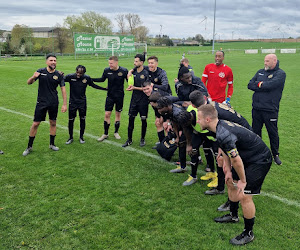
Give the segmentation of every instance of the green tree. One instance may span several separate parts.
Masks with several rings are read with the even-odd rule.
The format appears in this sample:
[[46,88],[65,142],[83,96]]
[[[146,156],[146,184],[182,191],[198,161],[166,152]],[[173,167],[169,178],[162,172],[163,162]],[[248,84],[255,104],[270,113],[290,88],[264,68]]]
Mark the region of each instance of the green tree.
[[55,30],[56,44],[61,54],[62,54],[67,46],[69,40],[70,34],[69,30],[63,27],[61,27],[58,23],[55,28]]
[[32,29],[25,25],[22,25],[16,24],[13,28],[11,33],[10,48],[14,53],[30,53],[31,51],[32,45],[31,41],[32,37]]
[[149,29],[145,26],[140,26],[135,29],[135,33],[136,41],[143,42],[145,42],[147,40],[147,36],[149,32]]
[[76,15],[69,16],[64,20],[64,24],[72,33],[75,32],[98,33],[103,34],[112,34],[112,30],[113,26],[111,21],[109,19],[102,15],[98,13],[92,11],[88,11],[81,14],[81,16],[74,16]]

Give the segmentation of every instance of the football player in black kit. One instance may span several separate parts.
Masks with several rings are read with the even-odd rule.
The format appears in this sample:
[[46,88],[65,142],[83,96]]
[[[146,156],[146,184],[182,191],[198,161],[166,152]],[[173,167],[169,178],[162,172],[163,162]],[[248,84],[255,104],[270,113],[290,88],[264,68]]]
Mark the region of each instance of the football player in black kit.
[[126,142],[121,147],[126,147],[132,144],[132,134],[133,134],[135,118],[139,112],[142,124],[140,144],[141,147],[145,146],[145,138],[147,126],[148,104],[148,98],[143,91],[142,85],[144,82],[149,80],[149,75],[148,70],[145,69],[143,65],[145,60],[145,55],[141,54],[136,54],[134,61],[134,65],[135,67],[132,72],[132,76],[130,76],[134,78],[134,84],[128,86],[127,91],[133,91],[132,95],[129,110],[128,138]]
[[105,106],[104,132],[104,133],[101,137],[97,139],[100,142],[108,138],[108,132],[110,125],[110,120],[111,114],[115,104],[115,128],[114,137],[117,139],[121,139],[121,138],[118,132],[120,125],[121,112],[123,108],[124,92],[124,82],[127,78],[128,70],[125,68],[118,65],[118,56],[111,56],[109,59],[109,67],[105,68],[101,78],[93,78],[92,80],[95,82],[103,82],[108,78],[108,91]]
[[218,144],[222,151],[223,161],[223,167],[225,175],[226,184],[228,188],[228,193],[230,200],[241,203],[244,217],[244,229],[241,234],[230,240],[230,243],[234,245],[243,245],[249,243],[254,239],[253,230],[255,215],[255,206],[251,196],[260,194],[261,187],[272,163],[272,155],[269,149],[259,136],[238,124],[223,120],[219,120],[217,111],[213,105],[209,104],[207,105],[202,105],[198,110],[198,122],[202,129],[207,129],[215,133]]
[[29,140],[28,145],[24,152],[23,151],[23,156],[27,156],[31,152],[34,139],[41,121],[44,121],[46,117],[46,113],[48,112],[50,125],[50,143],[49,148],[54,151],[58,151],[60,149],[54,144],[56,133],[56,122],[59,100],[58,102],[57,88],[59,84],[62,94],[63,100],[63,104],[61,109],[62,113],[67,111],[67,98],[63,76],[63,75],[56,70],[56,56],[52,54],[48,54],[46,57],[46,61],[47,67],[39,69],[27,80],[27,84],[30,85],[39,79],[39,83],[38,94],[33,123],[30,129]]
[[69,138],[66,144],[68,145],[73,142],[73,133],[74,123],[76,115],[78,109],[80,120],[80,140],[79,138],[81,144],[86,143],[83,137],[85,129],[86,123],[85,121],[86,117],[87,104],[86,103],[86,89],[88,85],[96,89],[107,90],[107,89],[94,84],[92,80],[89,76],[85,74],[86,70],[85,66],[79,64],[76,68],[76,73],[65,75],[64,81],[70,83],[70,88],[69,111],[69,120],[68,124],[69,134]]
[[[168,80],[167,76],[166,71],[158,67],[158,59],[156,56],[152,56],[147,59],[148,63],[148,67],[144,67],[149,70],[149,79],[152,83],[155,90],[156,89],[169,93],[169,95],[172,95],[172,93]],[[162,117],[158,114],[157,110],[153,110],[155,111],[155,125],[157,129],[157,132],[160,143],[165,137],[163,125],[163,121]]]

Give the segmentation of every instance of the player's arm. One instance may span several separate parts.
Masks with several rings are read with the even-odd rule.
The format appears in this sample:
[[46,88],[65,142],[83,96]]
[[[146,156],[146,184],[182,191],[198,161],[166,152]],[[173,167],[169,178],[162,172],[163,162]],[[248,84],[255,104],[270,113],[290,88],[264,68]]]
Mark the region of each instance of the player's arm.
[[228,87],[227,90],[226,103],[230,103],[230,100],[233,93],[233,74],[231,69],[227,77],[227,83]]
[[104,71],[101,78],[93,78],[91,79],[95,82],[104,82],[107,78],[105,70]]
[[202,75],[202,79],[201,79],[205,86],[207,87],[207,83],[206,85],[208,78],[208,70],[206,66]]
[[169,84],[166,72],[163,70],[162,70],[160,75],[159,76],[161,83],[161,85],[154,84],[154,88],[155,87],[162,90],[166,92],[169,90]]
[[90,86],[96,89],[103,90],[107,91],[108,89],[109,88],[105,88],[95,84],[91,78],[90,77],[89,86]]
[[40,75],[40,73],[38,72],[34,72],[33,76],[31,77],[27,80],[27,84],[30,85],[37,80],[37,79]]
[[63,104],[61,110],[63,113],[67,111],[67,96],[65,86],[61,86],[61,90],[63,99]]

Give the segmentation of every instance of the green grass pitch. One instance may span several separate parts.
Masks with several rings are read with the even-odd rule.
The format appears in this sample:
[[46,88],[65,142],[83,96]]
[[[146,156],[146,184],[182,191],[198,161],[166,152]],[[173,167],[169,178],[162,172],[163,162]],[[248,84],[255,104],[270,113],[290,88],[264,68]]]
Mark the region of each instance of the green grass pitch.
[[[37,134],[32,153],[26,157],[21,156],[26,147],[37,95],[37,82],[29,87],[26,82],[35,70],[45,66],[45,60],[32,60],[24,61],[0,60],[0,148],[5,152],[0,158],[0,249],[24,248],[54,249],[231,249],[229,239],[240,233],[243,228],[242,212],[240,208],[241,221],[236,224],[216,224],[212,219],[223,214],[215,209],[227,199],[226,195],[210,197],[204,195],[207,182],[201,181],[189,187],[183,187],[182,183],[188,178],[187,174],[172,174],[168,172],[174,166],[161,160],[152,148],[157,139],[153,112],[150,108],[145,148],[139,148],[141,121],[136,118],[132,147],[124,149],[120,146],[127,139],[128,111],[131,93],[126,92],[120,130],[121,142],[113,138],[113,115],[111,124],[109,141],[100,143],[95,139],[103,133],[104,107],[106,92],[88,88],[87,93],[88,108],[85,144],[79,144],[79,134],[75,131],[74,144],[64,145],[69,136],[67,132],[68,114],[59,112],[56,143],[61,149],[57,152],[49,151],[49,125],[45,122],[41,124]],[[297,146],[300,140],[299,129],[300,86],[299,81],[300,55],[296,54],[278,54],[280,66],[287,74],[286,83],[280,107],[279,119],[280,151],[283,164],[279,166],[273,164],[262,188],[263,194],[253,198],[256,205],[255,239],[246,249],[295,249],[300,247],[300,195],[299,170],[300,158]],[[234,76],[234,91],[232,99],[232,106],[251,122],[251,102],[252,92],[247,89],[248,82],[263,65],[264,54],[246,55],[239,51],[226,52],[224,63],[232,68]],[[75,67],[79,64],[87,66],[87,74],[93,77],[100,77],[108,61],[104,59],[75,59],[70,57],[58,57],[57,68],[66,74],[75,72]],[[174,83],[182,53],[176,53],[177,48],[156,50],[149,48],[149,55],[156,54],[159,58],[159,66],[166,70],[173,90]],[[214,56],[208,53],[187,55],[197,76],[201,76],[205,65],[214,61]],[[133,67],[133,58],[120,58],[119,65],[129,68]],[[203,173],[204,165],[199,165],[199,178]],[[269,146],[267,134],[264,129],[263,138]],[[79,130],[78,117],[75,122],[75,129]],[[60,100],[61,94],[58,88]]]

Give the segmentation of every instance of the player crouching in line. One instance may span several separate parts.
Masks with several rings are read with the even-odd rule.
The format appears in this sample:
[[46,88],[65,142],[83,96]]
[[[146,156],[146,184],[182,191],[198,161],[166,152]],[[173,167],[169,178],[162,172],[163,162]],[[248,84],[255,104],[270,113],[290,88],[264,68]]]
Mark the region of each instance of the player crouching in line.
[[86,143],[83,137],[85,129],[86,123],[85,121],[86,117],[87,106],[86,99],[86,89],[88,85],[96,89],[107,90],[107,89],[94,84],[92,80],[89,76],[85,74],[86,70],[85,66],[79,64],[76,68],[76,73],[65,75],[64,81],[70,83],[70,88],[69,111],[69,120],[68,124],[69,134],[69,138],[66,143],[68,145],[73,142],[73,133],[74,123],[76,115],[78,109],[80,120],[80,140],[79,138],[81,144]]
[[253,241],[254,237],[253,230],[255,215],[255,206],[251,196],[260,194],[261,187],[272,163],[272,155],[269,149],[259,136],[247,129],[235,123],[223,120],[219,120],[217,112],[213,105],[207,104],[209,105],[202,105],[198,110],[198,122],[202,129],[207,129],[215,133],[218,144],[222,151],[223,161],[223,166],[226,184],[228,188],[228,193],[230,200],[241,203],[244,216],[244,229],[241,234],[230,240],[230,243],[234,245],[243,245]]

